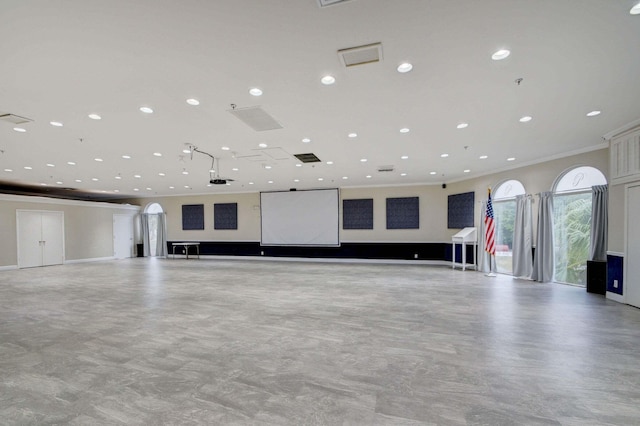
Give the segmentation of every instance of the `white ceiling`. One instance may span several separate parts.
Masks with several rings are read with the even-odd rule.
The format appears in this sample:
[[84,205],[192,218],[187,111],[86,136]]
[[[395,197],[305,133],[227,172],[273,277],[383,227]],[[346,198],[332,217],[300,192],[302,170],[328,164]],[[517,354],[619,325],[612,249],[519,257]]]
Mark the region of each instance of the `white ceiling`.
[[[353,0],[320,9],[317,0],[112,0],[108,2],[4,0],[0,1],[0,110],[34,119],[18,134],[10,123],[0,121],[0,181],[66,187],[139,196],[407,184],[440,184],[602,146],[602,135],[640,117],[640,16],[628,13],[637,0]],[[241,108],[259,105],[284,127],[258,133],[229,113],[231,103]],[[344,69],[337,50],[377,42],[382,43],[382,62]],[[182,153],[188,143],[219,158],[221,175],[237,180],[229,185],[208,187],[211,158],[197,153],[191,157]],[[260,142],[287,152],[286,159],[254,161],[234,157],[258,154]],[[315,153],[323,162],[296,167],[298,153]],[[490,55],[503,47],[512,51],[507,60],[493,61]],[[413,63],[413,70],[403,75],[395,70],[404,60]],[[325,87],[319,80],[325,73],[335,76],[336,84]],[[265,94],[256,98],[247,91],[256,86]],[[377,172],[382,165],[394,165],[394,172]],[[188,97],[200,100],[199,107],[186,104]],[[141,106],[152,106],[154,114],[139,112]],[[526,124],[518,121],[525,114],[534,118]],[[598,117],[586,117],[591,110],[603,111]],[[101,114],[102,120],[88,119],[90,113]],[[49,121],[61,121],[64,127],[53,127]],[[461,122],[470,123],[466,129],[455,128]]]

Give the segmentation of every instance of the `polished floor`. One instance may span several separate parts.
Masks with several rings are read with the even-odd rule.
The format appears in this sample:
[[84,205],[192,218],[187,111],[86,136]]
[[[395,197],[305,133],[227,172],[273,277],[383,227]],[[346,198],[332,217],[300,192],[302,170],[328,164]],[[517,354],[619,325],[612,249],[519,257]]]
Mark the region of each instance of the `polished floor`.
[[640,425],[640,311],[566,285],[533,283],[502,276],[491,278],[475,272],[416,265],[338,264],[246,260],[176,259],[130,259],[119,261],[79,264],[0,272],[0,424],[31,425],[63,424],[80,425],[576,425]]

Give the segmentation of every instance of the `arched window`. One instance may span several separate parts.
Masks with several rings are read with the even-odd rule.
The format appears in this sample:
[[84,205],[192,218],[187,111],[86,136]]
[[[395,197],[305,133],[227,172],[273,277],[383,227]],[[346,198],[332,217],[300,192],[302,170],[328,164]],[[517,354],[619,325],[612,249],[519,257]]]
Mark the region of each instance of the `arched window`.
[[158,237],[159,215],[164,212],[161,205],[157,203],[149,203],[145,208],[144,212],[147,216],[148,231],[149,239],[149,256],[157,256],[162,254],[158,252],[157,245],[158,247]]
[[496,269],[498,273],[513,274],[512,254],[513,244],[513,235],[515,223],[515,216],[516,206],[515,197],[526,193],[525,189],[521,182],[517,180],[508,180],[497,185],[494,190],[492,198],[496,228],[496,253],[495,257],[496,265]]
[[554,280],[558,282],[584,286],[586,282],[586,263],[589,255],[590,245],[592,197],[592,186],[607,184],[606,179],[602,172],[593,167],[585,166],[579,166],[566,171],[557,178],[553,188],[554,196],[553,200],[554,218],[554,259],[555,263]]

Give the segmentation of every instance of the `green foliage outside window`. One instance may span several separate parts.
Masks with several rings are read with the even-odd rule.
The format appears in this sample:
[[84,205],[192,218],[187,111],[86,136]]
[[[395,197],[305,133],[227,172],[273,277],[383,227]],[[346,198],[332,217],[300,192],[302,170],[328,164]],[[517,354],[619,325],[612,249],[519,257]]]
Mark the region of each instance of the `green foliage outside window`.
[[591,192],[575,194],[560,195],[554,196],[554,235],[555,257],[555,281],[581,285],[586,285],[586,262],[589,256],[591,220]]

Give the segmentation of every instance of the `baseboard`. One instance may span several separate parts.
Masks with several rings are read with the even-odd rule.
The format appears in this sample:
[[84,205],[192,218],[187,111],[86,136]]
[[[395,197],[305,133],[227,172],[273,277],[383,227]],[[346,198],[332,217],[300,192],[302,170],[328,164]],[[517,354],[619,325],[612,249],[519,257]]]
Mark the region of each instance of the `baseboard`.
[[[393,259],[372,259],[350,258],[325,258],[285,257],[263,256],[239,256],[217,255],[200,255],[200,259],[227,260],[267,261],[296,262],[329,263],[376,264],[394,264],[417,265],[444,266],[451,267],[452,263],[448,261],[432,260],[415,260]],[[197,255],[189,254],[189,260],[193,259],[198,260]],[[176,260],[181,259],[185,259],[185,255],[176,255]],[[173,256],[169,254],[168,259],[173,261]]]
[[91,262],[104,261],[115,260],[115,256],[109,256],[111,257],[91,258],[83,259],[65,260],[64,264],[68,264],[85,263]]
[[6,266],[0,266],[0,271],[13,270],[18,269],[18,266],[16,265],[8,265]]
[[611,292],[607,291],[606,294],[606,298],[613,301],[620,303],[625,303],[623,295],[621,295]]

